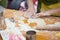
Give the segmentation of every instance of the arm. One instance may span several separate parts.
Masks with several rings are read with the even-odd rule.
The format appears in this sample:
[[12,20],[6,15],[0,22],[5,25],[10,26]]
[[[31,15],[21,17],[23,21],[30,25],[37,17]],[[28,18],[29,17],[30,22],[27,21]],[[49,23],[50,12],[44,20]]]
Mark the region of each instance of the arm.
[[35,12],[34,7],[33,0],[27,0],[28,8],[28,9],[25,14],[26,17],[30,18],[34,13]]
[[28,8],[28,10],[34,12],[34,7],[33,0],[27,0]]
[[47,16],[55,14],[60,14],[60,8],[54,8],[56,9],[52,9],[44,12],[39,13],[40,17],[41,15],[42,13],[42,16]]
[[58,14],[56,13],[60,14],[60,8],[57,8],[50,10],[47,11],[45,12],[51,15],[54,14]]
[[48,16],[56,14],[60,15],[60,8],[54,8],[56,9],[52,9],[44,12],[39,12],[41,13],[36,14],[33,16],[32,17],[32,18],[36,18],[42,16]]

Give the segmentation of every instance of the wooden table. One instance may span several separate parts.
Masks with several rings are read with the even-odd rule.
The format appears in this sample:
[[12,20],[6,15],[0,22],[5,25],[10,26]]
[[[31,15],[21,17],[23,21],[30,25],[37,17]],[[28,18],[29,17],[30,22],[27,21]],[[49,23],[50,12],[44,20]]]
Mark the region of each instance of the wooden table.
[[13,17],[13,13],[16,12],[17,12],[17,10],[5,9],[4,14],[5,19],[6,18],[10,18]]
[[[56,33],[58,32],[54,31],[46,31],[48,32],[44,31],[39,31],[41,32],[37,32],[37,35],[36,40],[51,40],[55,40],[56,36]],[[17,10],[5,9],[4,16],[5,18],[9,18],[13,17],[14,13],[14,12],[18,12],[19,13],[19,11]],[[24,36],[26,36],[26,32],[23,32]],[[57,37],[57,40],[60,40],[60,37]],[[1,38],[0,36],[0,40],[3,40]],[[25,12],[20,12],[20,13],[24,13]],[[60,20],[59,19],[59,21],[60,21]],[[5,26],[6,28],[6,25]],[[59,32],[60,32],[60,31],[59,30]],[[53,38],[54,39],[52,39],[52,38]]]

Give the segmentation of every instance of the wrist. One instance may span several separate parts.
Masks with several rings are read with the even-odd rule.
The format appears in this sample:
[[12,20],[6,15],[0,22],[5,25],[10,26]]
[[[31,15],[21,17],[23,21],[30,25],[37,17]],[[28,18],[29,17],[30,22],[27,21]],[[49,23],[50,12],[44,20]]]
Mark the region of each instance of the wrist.
[[48,11],[45,11],[44,14],[46,16],[50,16],[52,14]]

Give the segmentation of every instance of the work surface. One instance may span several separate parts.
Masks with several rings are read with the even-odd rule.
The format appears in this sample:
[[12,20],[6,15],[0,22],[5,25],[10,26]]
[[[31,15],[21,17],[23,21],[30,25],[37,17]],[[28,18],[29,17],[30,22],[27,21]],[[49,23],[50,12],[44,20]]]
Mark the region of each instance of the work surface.
[[[39,31],[41,32],[37,32],[37,35],[36,40],[56,40],[60,40],[60,36],[59,33],[60,31]],[[5,18],[9,18],[13,17],[14,13],[16,12],[20,13],[18,12],[20,11],[8,9],[5,9],[4,16]],[[59,21],[60,23],[60,18],[56,17],[45,17],[42,19],[46,20],[47,23],[47,24],[51,24],[57,21]],[[49,20],[47,21],[50,21],[50,22],[47,22],[46,18],[47,19],[51,19]],[[24,36],[26,36],[25,32],[23,32]],[[25,12],[20,12],[22,13],[23,13]],[[51,21],[53,21],[52,23]],[[1,40],[1,36],[0,39]],[[54,20],[54,19],[55,19],[56,20]],[[58,39],[56,39],[56,38],[57,38]]]

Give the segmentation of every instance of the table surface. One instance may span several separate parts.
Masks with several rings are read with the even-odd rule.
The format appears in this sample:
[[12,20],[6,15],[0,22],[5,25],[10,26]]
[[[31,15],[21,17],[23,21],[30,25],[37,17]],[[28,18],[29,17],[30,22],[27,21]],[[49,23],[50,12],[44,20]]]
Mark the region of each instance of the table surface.
[[[50,40],[52,37],[53,35],[53,39],[51,40],[56,40],[54,38],[56,37],[55,34],[56,36],[55,32],[60,32],[60,31],[50,31],[52,32],[48,31],[47,32],[45,31],[39,31],[41,32],[37,32],[37,36],[36,40]],[[4,16],[5,18],[9,18],[13,17],[13,13],[15,12],[19,12],[18,10],[17,10],[5,9]],[[26,36],[25,32],[23,32],[24,36]],[[60,37],[58,37],[58,40],[60,40]],[[0,40],[2,40],[1,37],[0,35]],[[25,13],[23,12],[21,12],[21,13]],[[5,27],[7,26],[5,25],[4,25]],[[60,22],[60,17],[59,20]],[[50,33],[51,33],[51,34],[50,35]]]

